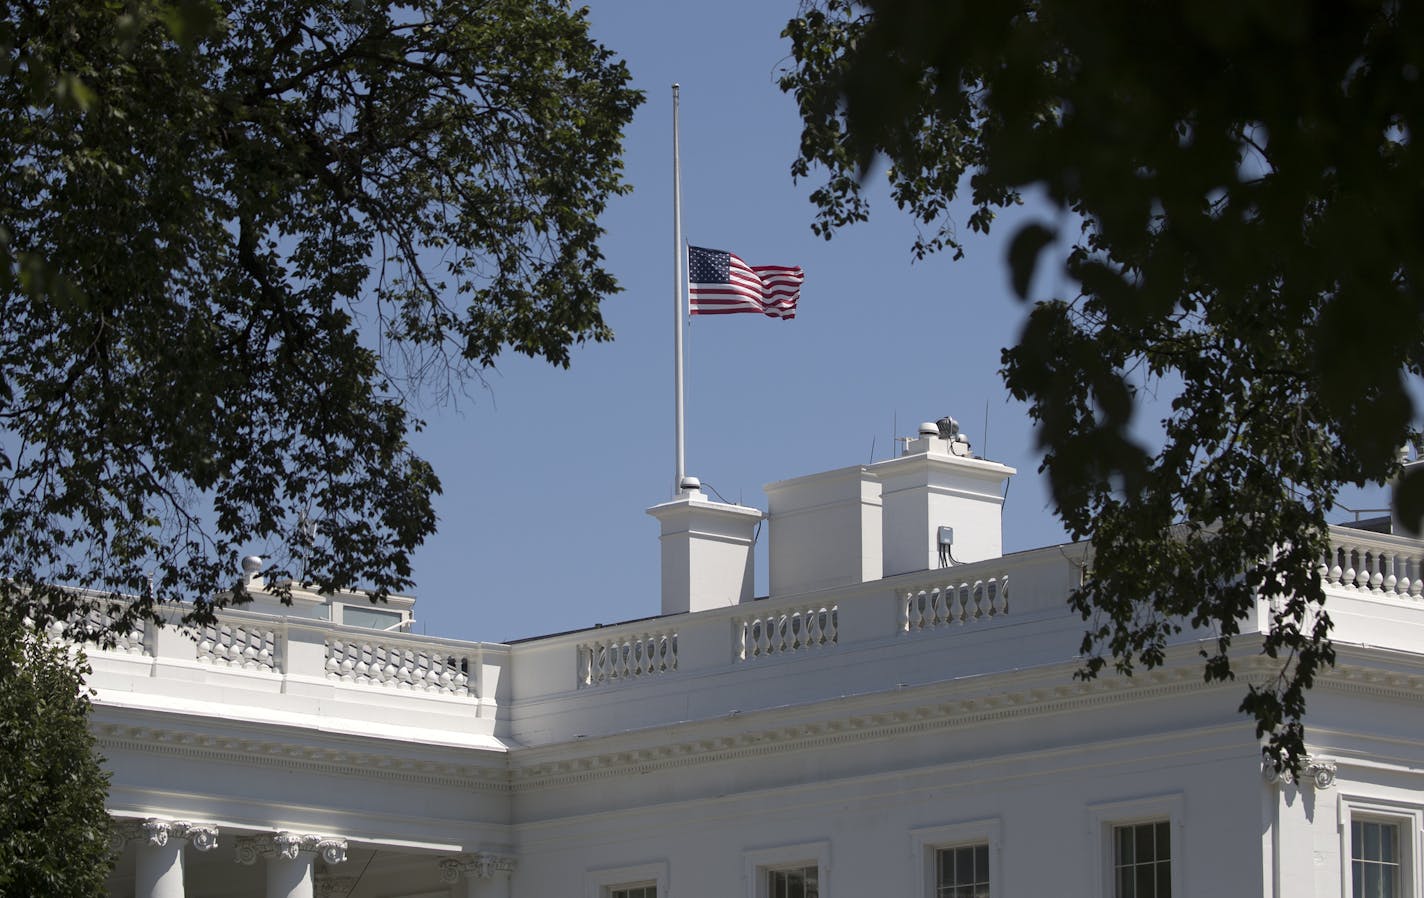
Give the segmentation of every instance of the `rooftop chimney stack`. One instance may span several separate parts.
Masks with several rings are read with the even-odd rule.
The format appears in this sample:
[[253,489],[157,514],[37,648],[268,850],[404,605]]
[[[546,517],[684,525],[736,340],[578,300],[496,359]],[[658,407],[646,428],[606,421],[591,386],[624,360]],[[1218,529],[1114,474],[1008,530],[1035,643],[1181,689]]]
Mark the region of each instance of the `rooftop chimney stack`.
[[753,547],[756,529],[763,516],[760,510],[738,505],[709,501],[695,478],[685,478],[680,494],[672,500],[649,508],[648,513],[659,520],[661,527],[661,586],[663,614],[703,611],[735,605],[753,599],[754,565]]
[[[868,467],[881,484],[883,559],[883,576],[942,567],[942,559],[949,564],[972,562],[1002,556],[1002,511],[1004,482],[1016,472],[1013,468],[973,456],[971,446],[952,417],[920,425],[918,438],[908,441],[901,456]],[[941,533],[952,541],[942,552]]]
[[769,591],[772,596],[788,595],[821,588],[850,585],[879,579],[882,575],[881,484],[866,466],[858,465],[774,482],[765,486],[768,503],[769,535]]

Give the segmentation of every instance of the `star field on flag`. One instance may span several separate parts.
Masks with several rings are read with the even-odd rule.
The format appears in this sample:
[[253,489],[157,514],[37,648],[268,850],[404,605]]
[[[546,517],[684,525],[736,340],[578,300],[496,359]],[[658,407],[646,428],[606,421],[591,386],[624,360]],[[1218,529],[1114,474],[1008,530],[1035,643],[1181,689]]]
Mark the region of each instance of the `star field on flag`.
[[739,256],[725,251],[688,246],[688,270],[690,313],[696,315],[758,313],[774,318],[790,319],[795,317],[804,271],[798,266],[748,266]]

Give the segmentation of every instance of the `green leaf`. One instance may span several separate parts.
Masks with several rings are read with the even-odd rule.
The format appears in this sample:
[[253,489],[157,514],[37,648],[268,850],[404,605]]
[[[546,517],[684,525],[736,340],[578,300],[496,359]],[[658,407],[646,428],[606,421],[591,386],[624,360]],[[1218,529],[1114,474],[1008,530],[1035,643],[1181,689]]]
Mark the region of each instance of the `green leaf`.
[[1007,252],[1007,258],[1012,286],[1019,299],[1026,300],[1041,251],[1056,239],[1057,235],[1056,231],[1040,223],[1034,222],[1021,227],[1013,237]]
[[1391,498],[1392,512],[1395,518],[1409,535],[1417,537],[1424,535],[1424,466],[1410,465],[1400,475]]

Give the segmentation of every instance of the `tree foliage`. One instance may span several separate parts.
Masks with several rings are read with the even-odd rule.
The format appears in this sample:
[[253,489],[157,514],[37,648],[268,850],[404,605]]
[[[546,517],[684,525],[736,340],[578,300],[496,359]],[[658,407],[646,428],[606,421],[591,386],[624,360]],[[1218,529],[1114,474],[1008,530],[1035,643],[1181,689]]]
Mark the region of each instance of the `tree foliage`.
[[[894,200],[923,225],[916,252],[964,251],[949,203],[967,193],[970,231],[988,231],[996,211],[1031,190],[1057,211],[1018,228],[1007,254],[1013,288],[1027,300],[1039,258],[1052,260],[1047,281],[1068,292],[1034,302],[1017,344],[1002,354],[1007,389],[1030,407],[1057,511],[1072,536],[1094,541],[1092,577],[1070,599],[1088,622],[1083,675],[1161,663],[1166,641],[1186,624],[1220,634],[1205,658],[1207,679],[1232,678],[1229,644],[1260,596],[1274,609],[1262,651],[1277,661],[1278,679],[1252,684],[1241,708],[1253,716],[1273,761],[1295,766],[1303,750],[1304,691],[1333,656],[1318,567],[1329,545],[1326,519],[1343,484],[1383,483],[1400,472],[1398,448],[1413,440],[1419,415],[1407,387],[1424,367],[1424,206],[1417,202],[1424,166],[1414,135],[1424,132],[1424,10],[1385,2],[1284,3],[1273,0],[1134,4],[1049,0],[991,3],[915,0],[826,0],[805,6],[787,28],[796,62],[781,84],[796,97],[805,128],[794,175],[825,171],[814,229],[826,236],[868,214],[863,185],[871,166],[886,157]],[[1144,387],[1170,398],[1157,447],[1133,437]],[[1424,480],[1410,476],[1397,493],[1402,518],[1418,521]]]
[[82,677],[88,672],[82,654],[71,655],[72,646],[53,641],[6,610],[0,612],[0,755],[5,761],[0,767],[0,895],[103,896],[106,892],[106,878],[111,865],[110,830],[112,823],[105,810],[108,776],[101,768],[86,721],[89,704]]
[[412,390],[451,388],[511,350],[567,366],[571,344],[610,337],[598,304],[618,287],[601,263],[599,215],[610,197],[626,190],[621,174],[621,133],[641,99],[623,63],[589,37],[585,13],[549,0],[0,0],[0,570],[2,598],[40,624],[67,618],[87,638],[184,599],[190,621],[210,617],[215,591],[232,585],[245,546],[288,547],[264,572],[271,583],[293,576],[324,591],[362,586],[377,598],[410,585],[409,553],[433,530],[437,477],[409,446]]

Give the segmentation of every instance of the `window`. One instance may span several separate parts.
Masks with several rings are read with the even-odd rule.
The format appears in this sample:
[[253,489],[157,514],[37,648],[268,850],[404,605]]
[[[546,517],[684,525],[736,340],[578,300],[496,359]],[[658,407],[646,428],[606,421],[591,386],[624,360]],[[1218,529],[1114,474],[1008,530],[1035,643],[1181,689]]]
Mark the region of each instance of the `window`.
[[997,817],[911,830],[913,855],[919,859],[920,870],[916,895],[932,898],[996,898],[1004,888],[999,872],[999,849],[1001,825]]
[[1402,801],[1373,797],[1363,797],[1340,794],[1340,848],[1342,883],[1341,894],[1354,898],[1420,898],[1418,860],[1421,855],[1421,838],[1424,833],[1424,808],[1406,799]]
[[988,843],[976,844],[936,850],[936,883],[935,898],[990,898],[989,847]]
[[584,894],[587,898],[659,898],[668,894],[668,866],[666,861],[656,861],[651,863],[598,869],[586,871]]
[[830,898],[828,878],[830,869],[829,842],[820,842],[745,851],[743,855],[745,881],[748,888],[748,898]]
[[1181,792],[1159,796],[1089,805],[1090,830],[1095,834],[1100,861],[1094,894],[1103,898],[1169,898],[1186,893],[1183,883],[1187,855],[1184,845],[1185,802]]
[[1366,819],[1354,819],[1351,824],[1351,866],[1353,898],[1399,898],[1401,877],[1399,838],[1399,827],[1397,823]]
[[342,611],[342,623],[346,625],[382,630],[387,630],[404,621],[404,616],[400,612],[349,605],[344,605]]
[[817,866],[804,866],[796,868],[766,871],[767,879],[767,898],[819,898],[819,872]]
[[1155,821],[1113,826],[1113,873],[1115,898],[1171,898],[1171,827],[1169,821]]

